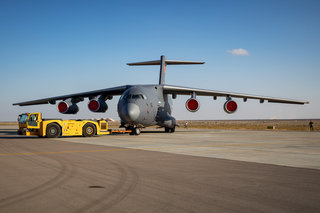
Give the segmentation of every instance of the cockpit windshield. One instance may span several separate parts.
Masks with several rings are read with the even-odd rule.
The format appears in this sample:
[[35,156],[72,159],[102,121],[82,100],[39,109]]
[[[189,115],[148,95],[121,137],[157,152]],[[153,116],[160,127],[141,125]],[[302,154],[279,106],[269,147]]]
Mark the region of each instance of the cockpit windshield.
[[125,100],[126,99],[147,99],[147,97],[145,95],[141,94],[126,94],[121,98]]

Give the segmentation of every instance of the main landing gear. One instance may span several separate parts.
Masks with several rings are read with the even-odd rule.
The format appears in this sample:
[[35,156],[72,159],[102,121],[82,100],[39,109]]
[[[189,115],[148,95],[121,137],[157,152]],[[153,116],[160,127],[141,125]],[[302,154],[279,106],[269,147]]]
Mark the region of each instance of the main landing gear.
[[175,131],[175,127],[171,128],[165,127],[165,132],[168,133],[174,133]]

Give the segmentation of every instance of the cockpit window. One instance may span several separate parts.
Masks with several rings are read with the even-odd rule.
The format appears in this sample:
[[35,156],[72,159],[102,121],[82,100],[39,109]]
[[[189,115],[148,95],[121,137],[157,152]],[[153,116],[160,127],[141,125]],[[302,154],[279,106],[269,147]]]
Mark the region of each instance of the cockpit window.
[[147,99],[145,95],[141,94],[127,94],[123,96],[122,99]]
[[124,94],[123,97],[122,95],[120,99],[123,100],[127,99],[128,94]]

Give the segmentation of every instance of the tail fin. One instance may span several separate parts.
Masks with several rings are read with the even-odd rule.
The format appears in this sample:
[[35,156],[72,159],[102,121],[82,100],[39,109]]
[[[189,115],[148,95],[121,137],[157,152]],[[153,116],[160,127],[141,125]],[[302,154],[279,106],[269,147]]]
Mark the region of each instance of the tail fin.
[[127,65],[131,66],[148,65],[160,65],[160,69],[159,84],[164,84],[165,80],[165,76],[166,66],[169,65],[182,65],[199,64],[204,64],[205,62],[184,61],[180,61],[166,60],[164,55],[162,55],[160,59],[160,60],[151,61],[139,62],[131,63],[127,63]]

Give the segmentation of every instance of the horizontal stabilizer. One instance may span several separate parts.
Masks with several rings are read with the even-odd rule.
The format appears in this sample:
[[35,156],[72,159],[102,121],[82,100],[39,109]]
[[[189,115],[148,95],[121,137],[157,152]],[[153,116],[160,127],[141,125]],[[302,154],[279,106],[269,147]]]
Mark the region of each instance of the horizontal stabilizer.
[[164,84],[165,80],[165,76],[166,68],[167,65],[185,65],[200,64],[204,64],[205,62],[187,61],[186,61],[166,60],[165,56],[163,54],[160,59],[161,60],[147,61],[141,62],[127,63],[127,65],[132,66],[151,65],[160,65],[160,69],[159,84],[160,85]]
[[[205,62],[188,61],[181,61],[169,60],[165,60],[165,64],[168,65],[180,65],[197,64],[204,64]],[[127,65],[131,66],[148,65],[161,65],[161,60],[156,60],[154,61],[137,62],[133,63],[127,63]]]

